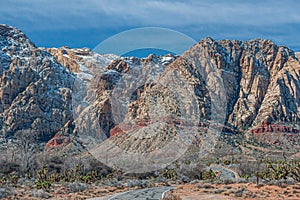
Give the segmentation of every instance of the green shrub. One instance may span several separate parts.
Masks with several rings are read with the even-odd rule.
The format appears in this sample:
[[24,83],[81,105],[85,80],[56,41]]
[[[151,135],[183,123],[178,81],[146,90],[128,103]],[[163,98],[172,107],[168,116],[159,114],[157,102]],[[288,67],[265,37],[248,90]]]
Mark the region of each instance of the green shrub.
[[7,179],[8,180],[6,176],[3,176],[0,180],[0,184],[4,184],[7,183]]
[[16,184],[18,182],[19,178],[17,175],[14,175],[10,177],[10,179],[11,183]]
[[177,173],[175,169],[167,169],[163,170],[161,174],[162,176],[163,177],[170,180],[176,180],[177,178]]
[[224,165],[230,165],[231,163],[231,161],[229,160],[224,160]]
[[260,174],[261,177],[265,179],[276,180],[287,179],[288,177],[292,177],[294,180],[299,181],[300,181],[300,160],[296,160],[294,161],[276,161],[270,162],[272,161],[266,161],[265,163],[266,167],[265,168]]
[[52,186],[51,185],[50,181],[36,181],[35,183],[35,187],[38,189],[48,189]]
[[[98,171],[103,169],[87,171],[87,174],[84,170],[84,166],[83,164],[79,164],[74,167],[75,168],[67,169],[60,173],[49,173],[48,169],[49,169],[47,165],[37,171],[37,179],[36,184],[37,188],[42,188],[47,187],[48,182],[49,183],[62,182],[80,182],[89,183],[96,182],[98,179],[103,178],[102,173]],[[108,177],[114,178],[116,175],[115,173],[111,173]]]
[[243,174],[241,177],[247,180],[251,177],[250,176],[249,174]]
[[205,180],[212,180],[216,178],[216,174],[214,173],[212,169],[208,170],[210,171],[204,171],[202,174],[202,179]]
[[43,167],[43,168],[37,171],[37,176],[39,181],[44,182],[42,181],[46,181],[48,173],[48,166],[46,165],[44,166]]

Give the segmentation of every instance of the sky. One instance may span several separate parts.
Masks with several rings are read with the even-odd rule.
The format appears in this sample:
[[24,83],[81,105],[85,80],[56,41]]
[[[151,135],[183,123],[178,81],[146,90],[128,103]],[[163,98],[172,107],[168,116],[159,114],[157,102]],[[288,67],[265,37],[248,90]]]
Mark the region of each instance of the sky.
[[256,0],[248,1],[228,0],[224,1],[216,0],[207,1],[197,0],[146,0],[55,0],[0,0],[0,24],[5,24],[14,26],[22,30],[37,46],[52,47],[68,46],[73,48],[87,47],[93,49],[100,43],[108,38],[113,36],[118,33],[136,28],[151,27],[159,27],[174,30],[184,34],[196,41],[208,36],[217,40],[222,39],[230,39],[247,40],[257,38],[272,39],[276,44],[288,46],[294,50],[300,50],[300,1],[296,0]]

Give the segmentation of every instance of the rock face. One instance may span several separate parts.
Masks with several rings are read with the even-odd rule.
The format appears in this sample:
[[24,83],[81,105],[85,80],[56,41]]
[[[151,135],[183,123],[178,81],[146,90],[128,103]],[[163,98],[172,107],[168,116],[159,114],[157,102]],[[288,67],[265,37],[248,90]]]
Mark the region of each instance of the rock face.
[[300,58],[300,52],[295,52],[295,55],[299,61]]
[[103,68],[109,64],[114,60],[118,58],[118,56],[112,54],[100,55],[87,48],[71,49],[67,47],[63,47],[59,48],[39,48],[42,50],[49,52],[61,65],[66,67],[67,68],[72,72],[76,74],[79,78],[84,79],[90,79],[98,72],[99,74],[99,71],[92,71],[97,69],[98,68]]
[[57,62],[50,54],[35,47],[22,32],[12,27],[1,25],[0,28],[0,70],[0,122],[1,132],[7,136],[12,136],[16,131],[24,129],[33,129],[39,132],[40,139],[46,141],[53,137],[67,122],[72,121],[72,114],[70,110],[71,94],[71,90],[75,76],[68,70]]
[[[69,141],[66,137],[77,132],[74,126],[74,121],[77,116],[75,109],[77,105],[73,94],[82,88],[73,88],[80,86],[86,87],[94,75],[113,60],[118,56],[110,55],[99,55],[86,48],[80,49],[70,49],[66,47],[49,49],[43,48],[37,48],[26,36],[26,35],[16,28],[4,25],[0,25],[0,128],[3,136],[14,136],[14,133],[20,130],[32,129],[40,134],[37,139],[48,142],[47,147],[58,146]],[[58,142],[64,137],[64,142]],[[97,118],[94,123],[98,122]]]
[[128,112],[129,106],[127,102],[137,98],[140,89],[149,82],[153,81],[156,75],[164,70],[165,66],[175,60],[175,57],[170,55],[164,56],[158,56],[152,55],[144,59],[140,59],[132,57],[124,58],[119,58],[114,55],[100,55],[86,49],[84,54],[81,49],[70,49],[64,47],[57,49],[45,49],[49,52],[62,64],[71,63],[66,66],[76,66],[74,73],[77,77],[74,84],[72,99],[73,114],[75,127],[74,132],[78,137],[78,139],[86,148],[90,148],[115,134],[111,130],[124,122],[134,120],[128,117],[130,112]]
[[[113,55],[100,55],[86,48],[80,49],[71,49],[67,47],[55,48],[38,48],[20,31],[12,27],[0,25],[0,129],[4,135],[10,136],[19,130],[31,128],[39,132],[42,139],[48,142],[48,147],[68,143],[68,134],[75,134],[82,145],[91,148],[109,137],[125,149],[136,152],[150,151],[160,146],[159,141],[168,141],[179,133],[185,135],[187,131],[193,134],[188,134],[185,141],[196,143],[203,140],[198,133],[222,132],[245,132],[254,134],[279,133],[299,134],[300,114],[300,72],[299,55],[286,47],[277,46],[270,40],[231,41],[227,40],[216,41],[210,38],[203,39],[180,56],[159,56],[151,55],[147,58],[121,57]],[[156,129],[156,137],[147,139],[146,135]],[[137,134],[144,140],[136,139]]]
[[[242,131],[248,130],[259,131],[263,131],[259,127],[267,120],[269,124],[278,124],[273,126],[279,127],[282,122],[299,130],[300,116],[299,108],[300,104],[300,84],[299,80],[300,70],[299,60],[291,50],[286,47],[279,47],[269,40],[251,40],[246,42],[225,40],[217,41],[208,38],[201,41],[196,45],[186,52],[190,53],[197,52],[207,54],[206,58],[221,71],[222,83],[226,92],[226,98],[222,99],[227,103],[226,120],[226,124]],[[207,74],[206,65],[202,65],[203,74]],[[281,131],[288,132],[294,129],[289,129],[282,127]],[[271,132],[279,129],[264,129]]]
[[263,121],[261,125],[256,127],[250,131],[255,134],[266,133],[274,132],[275,133],[300,133],[300,130],[296,128],[291,126],[287,126],[282,124],[272,124],[270,121],[267,120]]
[[[224,88],[223,94],[226,93],[226,98],[219,99],[226,105],[226,113],[225,124],[230,127],[241,132],[256,138],[256,141],[281,148],[296,150],[299,146],[300,120],[300,92],[300,76],[299,54],[295,53],[286,47],[277,46],[272,42],[268,40],[252,40],[244,42],[223,40],[217,41],[208,38],[201,41],[186,52],[195,56],[203,53],[202,62],[198,62],[198,65],[202,71],[201,74],[208,78],[207,66],[211,65],[215,67],[216,71],[220,73],[219,77],[223,81],[219,81],[218,88]],[[210,96],[215,93],[210,90]]]
[[[129,79],[130,85],[122,87],[113,81],[101,82],[99,95],[108,89],[112,91],[118,91],[117,99],[128,103],[125,109],[118,109],[119,113],[125,112],[116,118],[121,120],[114,120],[115,126],[110,132],[113,143],[131,152],[137,152],[142,149],[146,152],[159,146],[155,140],[144,143],[145,140],[136,139],[136,135],[141,133],[147,127],[153,127],[157,122],[170,125],[166,127],[157,126],[155,138],[159,141],[168,141],[177,134],[182,133],[186,134],[189,141],[204,141],[201,136],[197,135],[198,131],[208,134],[216,131],[233,133],[237,131],[254,135],[261,134],[266,141],[265,135],[276,134],[278,140],[278,134],[294,134],[293,138],[298,137],[300,130],[300,65],[295,53],[286,47],[279,47],[269,40],[231,41],[227,40],[215,41],[209,37],[201,41],[165,67],[160,67],[161,71],[150,81],[140,82]],[[116,72],[121,72],[124,79],[133,67],[126,65],[126,61],[121,61],[107,68]],[[146,70],[146,65],[141,65],[141,70]],[[120,91],[111,88],[121,87]],[[159,134],[163,129],[166,134]],[[142,76],[147,80],[149,76]],[[297,141],[293,145],[300,145]],[[217,139],[212,137],[211,141]],[[136,82],[139,86],[134,86]],[[104,148],[102,152],[108,150]]]

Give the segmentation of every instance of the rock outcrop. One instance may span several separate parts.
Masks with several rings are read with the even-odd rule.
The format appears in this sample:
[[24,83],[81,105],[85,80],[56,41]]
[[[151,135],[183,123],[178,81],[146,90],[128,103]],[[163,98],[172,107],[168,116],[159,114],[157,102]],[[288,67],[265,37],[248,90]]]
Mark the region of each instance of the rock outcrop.
[[0,25],[0,56],[1,60],[0,89],[0,126],[2,134],[9,136],[13,136],[16,131],[26,129],[32,129],[39,132],[40,140],[47,141],[55,135],[68,121],[72,121],[72,113],[70,108],[71,102],[71,96],[72,88],[75,76],[68,70],[57,62],[49,53],[39,49],[20,31],[15,28],[4,25]]
[[[215,41],[210,38],[201,41],[186,52],[191,53],[196,52],[200,53],[204,52],[206,55],[204,57],[221,72],[222,84],[226,92],[226,97],[222,100],[227,103],[226,120],[226,124],[236,128],[241,131],[254,129],[263,125],[264,121],[268,120],[268,123],[278,127],[282,122],[294,127],[294,129],[299,129],[300,119],[300,111],[299,113],[300,99],[300,68],[299,61],[294,52],[285,47],[275,45],[272,41],[258,39],[244,42],[227,40]],[[207,64],[201,63],[202,75],[206,76],[207,72]],[[289,129],[281,128],[289,132]]]
[[300,56],[300,52],[295,52],[295,55],[297,58],[299,62]]
[[[201,41],[165,67],[160,67],[159,73],[142,84],[141,81],[129,79],[128,85],[124,83],[123,87],[117,84],[110,84],[115,81],[101,82],[99,95],[108,88],[112,91],[119,87],[117,98],[121,101],[130,102],[122,109],[118,109],[122,116],[118,116],[119,121],[115,120],[115,126],[110,132],[112,143],[131,152],[139,152],[142,148],[145,153],[158,146],[154,140],[144,143],[144,139],[138,140],[136,136],[145,134],[143,130],[147,132],[148,127],[157,127],[155,138],[160,141],[168,141],[177,134],[185,134],[185,142],[189,141],[201,145],[205,144],[205,138],[199,136],[199,132],[210,135],[210,140],[207,144],[212,146],[222,132],[231,133],[239,132],[253,134],[256,138],[257,134],[276,134],[278,140],[278,134],[294,134],[293,138],[298,137],[300,130],[300,65],[295,53],[286,47],[278,46],[271,41],[258,39],[244,42],[227,40],[215,41],[209,37]],[[118,61],[117,68],[109,67],[116,72],[121,72],[124,79],[133,68],[124,61]],[[154,126],[158,124],[168,124],[168,127]],[[141,70],[147,69],[146,65],[141,65]],[[149,75],[141,76],[147,80]],[[166,134],[159,134],[162,129]],[[300,145],[294,141],[293,145]]]
[[[299,55],[286,47],[278,46],[271,41],[259,39],[246,41],[226,40],[216,41],[210,38],[203,39],[180,56],[159,56],[151,55],[147,58],[121,57],[113,55],[100,55],[86,48],[80,49],[71,49],[67,47],[55,48],[38,48],[20,31],[12,27],[0,25],[0,128],[4,136],[13,136],[16,131],[30,128],[39,132],[41,139],[47,142],[49,147],[67,143],[69,134],[75,135],[82,145],[90,148],[109,138],[126,149],[135,152],[148,151],[159,147],[159,141],[169,141],[178,133],[184,135],[184,141],[198,143],[204,140],[199,133],[212,134],[225,132],[229,133],[246,132],[251,134],[280,133],[299,134],[300,114],[300,72]],[[145,134],[157,129],[157,137],[145,139]],[[139,134],[143,141],[136,139]],[[149,126],[155,128],[147,130]]]

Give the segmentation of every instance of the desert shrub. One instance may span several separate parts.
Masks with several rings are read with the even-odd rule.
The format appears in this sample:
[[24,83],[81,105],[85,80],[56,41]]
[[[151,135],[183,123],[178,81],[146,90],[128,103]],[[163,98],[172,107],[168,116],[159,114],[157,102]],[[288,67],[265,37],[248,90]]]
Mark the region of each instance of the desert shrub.
[[61,173],[63,171],[64,163],[64,162],[61,157],[57,156],[53,156],[49,158],[47,158],[46,164],[47,162],[49,172],[54,173]]
[[249,174],[242,174],[241,177],[247,180],[251,177],[250,176]]
[[172,193],[172,192],[169,191],[165,193],[163,199],[161,200],[182,200],[179,196]]
[[175,169],[164,169],[164,171],[163,169],[161,173],[162,177],[163,177],[169,180],[176,180],[177,178],[177,173]]
[[125,177],[123,178],[134,179],[140,179],[144,180],[145,179],[149,179],[154,177],[155,178],[157,177],[159,172],[155,171],[150,172],[136,173],[127,173],[123,175]]
[[231,161],[229,160],[224,160],[223,164],[224,162],[224,165],[230,165],[231,163]]
[[46,181],[47,180],[48,170],[48,166],[46,165],[44,166],[43,167],[43,168],[37,171],[37,176],[39,181]]
[[93,170],[89,172],[85,175],[82,175],[80,179],[84,182],[87,183],[89,183],[94,182],[98,180],[99,176],[98,172],[95,170]]
[[226,190],[222,189],[214,189],[213,188],[212,193],[216,194],[220,194],[224,192]]
[[17,142],[16,143],[18,151],[16,153],[19,157],[17,161],[19,162],[19,172],[23,174],[20,175],[22,175],[28,172],[32,172],[36,167],[36,154],[38,151],[37,139],[39,134],[38,132],[32,129],[26,129],[24,130],[20,130],[15,133],[14,136],[15,137]]
[[74,193],[76,192],[80,192],[86,190],[88,187],[88,185],[84,183],[76,182],[72,183],[69,183],[68,188],[69,186],[70,191]]
[[62,178],[62,176],[60,174],[56,173],[51,173],[53,174],[49,174],[47,178],[47,180],[49,180],[51,182],[60,182]]
[[202,179],[205,180],[212,180],[216,178],[216,174],[214,173],[212,169],[211,169],[207,171],[204,171],[202,174]]
[[38,189],[49,189],[51,186],[51,182],[49,181],[39,181],[39,180],[35,182],[35,187]]
[[124,185],[126,187],[135,187],[144,188],[148,186],[148,181],[146,180],[134,179],[132,180],[127,180]]
[[47,165],[43,166],[41,169],[37,170],[37,179],[36,183],[37,187],[42,188],[43,185],[48,183],[63,182],[77,182],[92,183],[105,177],[109,179],[112,178],[117,177],[116,173],[114,173],[114,172],[107,176],[103,175],[101,169],[100,172],[97,170],[86,171],[84,168],[84,164],[79,163],[73,168],[66,169],[58,173],[49,172],[49,166]]
[[188,165],[190,166],[182,166],[180,170],[178,170],[178,173],[183,175],[188,178],[194,180],[196,179],[201,180],[203,175],[203,170],[204,172],[206,167],[200,164],[198,164],[194,166]]
[[255,174],[260,171],[261,171],[261,164],[257,161],[246,161],[248,162],[243,162],[237,165],[237,170],[239,173],[240,177],[245,178],[247,181],[250,177],[255,176]]
[[119,187],[122,186],[122,183],[116,179],[113,179],[109,181],[107,185],[115,187]]
[[18,171],[20,166],[19,165],[18,163],[14,162],[0,162],[0,173],[4,174],[8,174],[13,173]]
[[297,181],[300,181],[300,160],[295,160],[291,161],[266,161],[265,164],[266,165],[265,169],[261,172],[260,176],[265,179],[274,180],[279,180],[283,179],[286,180],[290,177]]
[[18,181],[20,177],[17,175],[13,175],[9,177],[10,182],[13,184],[17,184]]
[[8,197],[9,195],[10,197],[11,191],[11,190],[7,188],[0,188],[0,199],[3,199]]
[[7,184],[7,183],[11,183],[15,185],[16,184],[17,184],[20,178],[18,175],[6,175],[8,176],[3,176],[0,180],[0,185]]
[[235,180],[231,179],[226,179],[221,181],[225,184],[230,184],[235,183]]
[[41,189],[36,190],[36,189],[32,191],[32,196],[40,199],[48,199],[50,196],[47,192]]
[[8,178],[6,176],[2,176],[4,177],[1,177],[0,182],[1,185],[7,183]]

